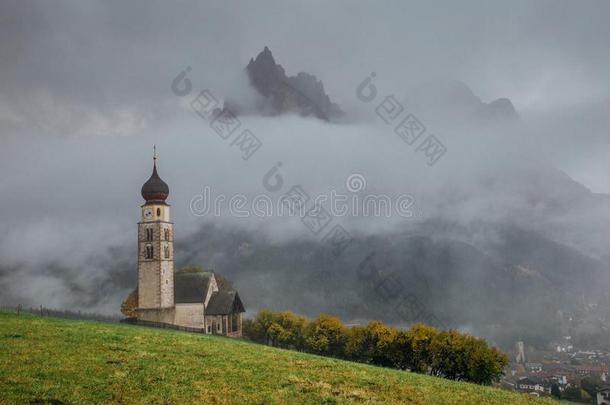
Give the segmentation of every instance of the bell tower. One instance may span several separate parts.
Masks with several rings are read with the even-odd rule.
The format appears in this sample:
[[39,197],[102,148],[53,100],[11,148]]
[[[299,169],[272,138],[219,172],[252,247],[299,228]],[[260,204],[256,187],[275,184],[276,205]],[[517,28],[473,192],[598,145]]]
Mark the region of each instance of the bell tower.
[[157,163],[156,147],[153,157],[153,171],[151,176],[142,187],[141,192],[145,202],[141,207],[141,217],[138,223],[138,310],[159,310],[174,307],[174,254],[173,243],[174,237],[173,224],[170,220],[170,205],[165,202],[169,194],[169,186],[158,176],[156,164]]

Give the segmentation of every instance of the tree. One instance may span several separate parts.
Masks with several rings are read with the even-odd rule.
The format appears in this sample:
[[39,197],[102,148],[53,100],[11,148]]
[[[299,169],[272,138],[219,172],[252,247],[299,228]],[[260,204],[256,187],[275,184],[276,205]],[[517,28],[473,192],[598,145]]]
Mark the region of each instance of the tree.
[[411,335],[409,331],[398,330],[388,356],[391,360],[394,367],[402,370],[411,369],[412,365],[412,360],[414,356]]
[[128,318],[137,318],[138,298],[138,292],[137,288],[130,293],[126,299],[121,305],[121,313]]
[[347,340],[347,331],[339,319],[330,315],[325,314],[321,314],[313,321],[308,324],[305,330],[305,340],[306,350],[310,351],[317,354],[326,355],[336,357],[343,357],[345,352],[345,344]]
[[464,354],[466,363],[466,368],[465,379],[471,382],[482,384],[490,384],[495,381],[498,381],[503,374],[503,370],[509,362],[508,356],[495,348],[489,348],[485,340],[466,335],[465,340],[465,350]]
[[278,347],[300,350],[304,350],[304,329],[307,322],[306,318],[295,314],[290,311],[276,312],[264,309],[258,312],[255,318],[249,323],[244,324],[244,336],[257,342]]
[[604,383],[599,376],[588,376],[581,379],[580,385],[583,390],[587,392],[590,396],[595,397],[600,388],[604,385]]
[[410,345],[408,349],[411,355],[411,358],[407,360],[407,367],[414,372],[427,373],[432,361],[431,344],[438,331],[434,328],[421,323],[418,323],[409,330],[407,331],[406,342]]
[[344,351],[345,357],[349,360],[365,363],[369,362],[368,352],[368,348],[370,344],[368,340],[368,335],[366,327],[360,326],[354,326],[347,331]]
[[369,337],[370,345],[368,351],[368,356],[372,364],[388,367],[393,366],[393,360],[391,355],[397,335],[397,329],[388,327],[379,321],[372,321],[367,324],[366,330]]
[[284,329],[282,326],[275,322],[273,322],[267,330],[267,335],[269,339],[270,345],[275,347],[282,346],[281,343],[289,339],[290,332]]
[[430,351],[431,355],[430,364],[430,372],[432,375],[445,377],[450,379],[461,380],[466,377],[468,370],[466,352],[467,341],[466,337],[453,329],[448,331],[442,331],[432,337],[430,344]]
[[577,402],[581,400],[582,399],[581,390],[579,387],[567,387],[564,391],[562,397],[562,399],[571,401],[575,401]]
[[267,336],[272,341],[272,345],[280,347],[298,350],[304,350],[304,329],[307,322],[306,318],[297,315],[290,311],[273,313],[273,321],[267,330]]
[[394,367],[395,360],[392,354],[396,348],[396,340],[398,333],[397,329],[388,327],[379,321],[370,321],[366,327],[354,327],[347,331],[345,350],[345,355],[348,359],[388,367]]
[[269,344],[268,330],[274,320],[274,316],[273,312],[269,310],[263,309],[258,312],[252,323],[248,325],[248,327],[244,329],[244,334],[247,338],[257,342],[265,344]]
[[559,384],[553,383],[551,387],[551,395],[557,399],[561,399],[561,392],[558,385]]
[[259,341],[255,338],[254,333],[254,319],[244,318],[242,321],[242,334],[243,338],[254,341]]

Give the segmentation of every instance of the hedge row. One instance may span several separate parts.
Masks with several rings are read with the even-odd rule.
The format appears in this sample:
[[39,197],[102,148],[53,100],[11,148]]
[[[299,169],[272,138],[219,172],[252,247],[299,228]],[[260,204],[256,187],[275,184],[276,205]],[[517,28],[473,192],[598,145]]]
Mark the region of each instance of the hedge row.
[[359,362],[429,374],[450,379],[468,381],[481,384],[489,384],[499,379],[503,373],[503,369],[508,363],[508,356],[495,348],[490,348],[485,340],[468,335],[462,334],[455,330],[441,331],[423,324],[417,324],[406,331],[387,326],[380,321],[371,321],[365,326],[345,327],[338,318],[324,314],[313,320],[295,314],[289,311],[279,312],[260,310],[254,319],[244,321],[243,332],[245,338],[272,346],[302,351]]

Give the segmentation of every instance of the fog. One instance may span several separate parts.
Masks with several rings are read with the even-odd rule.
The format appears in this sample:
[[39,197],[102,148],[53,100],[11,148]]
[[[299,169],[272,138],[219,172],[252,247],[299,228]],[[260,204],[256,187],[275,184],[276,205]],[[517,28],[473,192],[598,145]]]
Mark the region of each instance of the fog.
[[[115,314],[136,281],[136,227],[141,203],[140,188],[152,171],[152,144],[157,145],[159,174],[168,183],[177,239],[176,264],[203,265],[229,277],[240,291],[249,313],[266,306],[312,314],[333,312],[352,322],[379,317],[401,325],[414,320],[387,316],[387,303],[372,299],[355,271],[370,251],[377,251],[378,266],[388,273],[399,271],[409,288],[444,324],[486,334],[500,312],[530,307],[542,308],[547,291],[569,292],[563,299],[554,297],[552,310],[575,308],[570,294],[595,302],[608,284],[610,206],[607,158],[610,97],[608,3],[519,2],[503,5],[481,2],[374,3],[320,2],[211,2],[206,4],[146,2],[6,2],[0,6],[0,171],[0,209],[4,232],[0,235],[0,304],[44,306]],[[253,103],[259,98],[249,84],[243,67],[267,45],[290,76],[304,70],[323,81],[326,94],[344,110],[346,116],[331,122],[289,114],[271,117],[247,113],[238,117],[242,124],[260,139],[263,146],[246,161],[237,147],[221,137],[191,107],[191,101],[206,88],[219,99]],[[337,192],[351,197],[384,194],[394,199],[403,194],[413,197],[412,216],[367,217],[360,215],[333,217],[354,239],[338,258],[324,256],[323,234],[313,235],[299,218],[284,216],[238,218],[229,214],[200,216],[192,212],[193,201],[207,187],[216,195],[266,195],[275,200],[297,184],[312,196]],[[448,151],[432,166],[425,155],[403,141],[375,112],[379,103],[392,94],[440,140]],[[545,281],[532,293],[516,281],[510,288],[493,274],[524,267]],[[515,120],[472,114],[498,98],[510,98],[518,116]],[[459,298],[463,285],[482,287],[498,283],[493,313],[478,308],[495,299],[485,294]],[[172,93],[172,82],[187,67],[192,90],[182,97]],[[373,73],[377,97],[369,103],[357,96],[360,84]],[[277,163],[284,187],[277,191],[266,189],[264,178]],[[345,183],[354,173],[363,176],[367,186],[357,195]],[[333,291],[314,289],[323,279]],[[463,103],[470,90],[476,104]],[[524,319],[523,329],[534,328]]]

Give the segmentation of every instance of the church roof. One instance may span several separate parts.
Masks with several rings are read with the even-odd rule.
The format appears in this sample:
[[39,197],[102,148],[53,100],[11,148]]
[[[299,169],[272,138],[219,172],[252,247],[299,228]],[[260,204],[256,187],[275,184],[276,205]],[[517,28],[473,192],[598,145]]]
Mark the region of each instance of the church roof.
[[[210,271],[206,271],[198,269],[184,269],[177,271],[174,275],[174,295],[176,304],[195,303],[204,303],[210,284],[211,279],[215,274]],[[236,290],[228,288],[224,288],[219,284],[221,289],[212,293],[211,297],[205,310],[205,315],[225,315],[237,312],[245,312],[243,304]]]
[[174,275],[174,289],[175,303],[203,303],[205,299],[208,290],[211,277],[213,273],[205,271],[177,271]]
[[141,192],[142,197],[148,202],[164,202],[167,198],[169,194],[169,188],[167,184],[160,178],[157,172],[156,161],[155,157],[153,168],[153,172],[150,178],[146,181],[142,187]]
[[214,292],[211,297],[207,306],[204,311],[205,315],[225,315],[237,312],[246,312],[236,290],[220,290],[220,291]]

